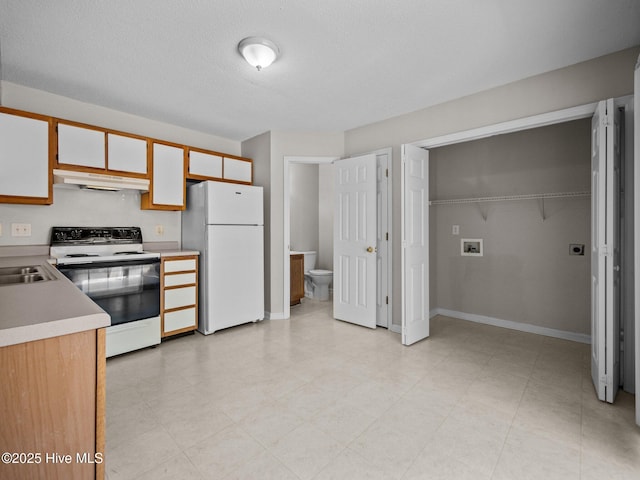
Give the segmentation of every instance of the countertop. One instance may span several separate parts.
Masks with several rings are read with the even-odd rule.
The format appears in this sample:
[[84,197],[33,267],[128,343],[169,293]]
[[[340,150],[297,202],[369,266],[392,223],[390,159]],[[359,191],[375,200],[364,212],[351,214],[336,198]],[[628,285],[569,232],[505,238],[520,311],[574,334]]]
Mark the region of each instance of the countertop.
[[199,251],[191,250],[159,250],[151,250],[152,252],[160,254],[162,258],[166,257],[170,257],[189,256],[199,255],[200,253]]
[[92,301],[70,281],[49,263],[49,256],[22,256],[0,257],[0,267],[39,265],[55,278],[53,280],[28,284],[0,285],[0,347],[96,329],[109,326],[111,322],[109,315]]

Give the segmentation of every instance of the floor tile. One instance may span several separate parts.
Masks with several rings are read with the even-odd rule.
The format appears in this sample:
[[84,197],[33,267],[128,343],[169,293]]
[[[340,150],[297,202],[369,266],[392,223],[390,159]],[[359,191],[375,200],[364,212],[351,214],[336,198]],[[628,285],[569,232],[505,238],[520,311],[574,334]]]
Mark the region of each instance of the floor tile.
[[268,450],[302,480],[311,479],[316,475],[336,457],[345,447],[344,445],[313,425],[306,422],[270,446]]
[[580,450],[574,447],[543,437],[531,432],[514,427],[510,432],[492,478],[496,480],[511,480],[515,478],[526,480],[542,479],[549,480],[567,480],[580,478]]
[[421,479],[562,479],[640,479],[640,430],[635,424],[635,398],[620,390],[614,406],[597,400],[590,376],[589,347],[582,344],[438,316],[431,320],[431,337],[410,347],[401,346],[398,334],[382,329],[371,330],[331,319],[331,303],[304,300],[300,308],[292,308],[291,319],[244,325],[206,336],[196,334],[168,341],[157,348],[137,351],[107,360],[106,472],[108,480],[193,479]]
[[185,450],[186,455],[189,459],[207,479],[221,479],[232,473],[244,464],[264,451],[261,445],[238,427],[232,426],[205,439],[197,445]]

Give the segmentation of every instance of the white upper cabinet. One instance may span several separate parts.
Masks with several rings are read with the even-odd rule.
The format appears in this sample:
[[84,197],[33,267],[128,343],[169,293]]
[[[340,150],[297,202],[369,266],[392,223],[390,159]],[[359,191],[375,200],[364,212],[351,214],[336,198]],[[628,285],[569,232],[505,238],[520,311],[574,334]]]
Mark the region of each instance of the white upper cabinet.
[[216,178],[222,178],[222,164],[223,160],[222,157],[217,155],[190,150],[189,155],[189,174],[191,175]]
[[252,181],[252,162],[224,157],[224,171],[223,178],[226,180],[230,180],[251,183]]
[[152,203],[154,205],[184,208],[185,202],[185,181],[186,183],[184,168],[184,149],[173,146],[156,143],[153,144],[152,171]]
[[147,141],[143,139],[110,133],[107,134],[108,149],[107,147],[108,157],[107,165],[109,170],[142,174],[147,174]]
[[59,123],[57,128],[58,136],[58,163],[68,165],[105,169],[105,132],[61,123]]
[[0,202],[7,203],[39,203],[46,204],[51,203],[50,188],[49,123],[47,119],[21,115],[12,113],[0,112],[0,198]]

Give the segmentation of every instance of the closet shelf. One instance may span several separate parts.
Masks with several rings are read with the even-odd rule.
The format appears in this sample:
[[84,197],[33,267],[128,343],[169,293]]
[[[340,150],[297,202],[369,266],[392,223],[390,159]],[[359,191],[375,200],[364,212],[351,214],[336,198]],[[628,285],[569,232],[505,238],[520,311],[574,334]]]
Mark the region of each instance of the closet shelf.
[[591,192],[586,191],[582,192],[565,192],[549,193],[535,194],[515,195],[488,197],[465,198],[461,199],[439,200],[433,200],[428,203],[433,206],[442,205],[463,204],[507,201],[522,200],[542,200],[554,198],[565,198],[590,196]]

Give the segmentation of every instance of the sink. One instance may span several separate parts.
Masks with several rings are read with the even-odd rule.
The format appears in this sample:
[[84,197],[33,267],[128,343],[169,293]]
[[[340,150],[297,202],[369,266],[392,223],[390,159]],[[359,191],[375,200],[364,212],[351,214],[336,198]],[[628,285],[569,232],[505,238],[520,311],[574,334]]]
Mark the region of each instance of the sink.
[[27,274],[40,273],[40,266],[18,266],[16,267],[8,267],[0,268],[0,275],[6,275]]
[[40,266],[36,265],[32,265],[30,266],[26,266],[8,267],[0,268],[0,286],[5,285],[36,283],[52,280],[54,278]]

